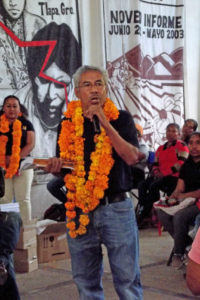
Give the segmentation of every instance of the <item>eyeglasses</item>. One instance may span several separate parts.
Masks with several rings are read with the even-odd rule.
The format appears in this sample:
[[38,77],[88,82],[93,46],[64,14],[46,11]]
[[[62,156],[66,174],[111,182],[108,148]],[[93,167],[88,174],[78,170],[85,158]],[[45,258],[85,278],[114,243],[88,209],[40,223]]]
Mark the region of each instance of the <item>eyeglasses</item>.
[[80,88],[88,89],[89,91],[92,87],[96,87],[98,89],[104,88],[105,86],[105,85],[102,81],[98,81],[93,84],[90,82],[83,82],[83,84],[78,86]]

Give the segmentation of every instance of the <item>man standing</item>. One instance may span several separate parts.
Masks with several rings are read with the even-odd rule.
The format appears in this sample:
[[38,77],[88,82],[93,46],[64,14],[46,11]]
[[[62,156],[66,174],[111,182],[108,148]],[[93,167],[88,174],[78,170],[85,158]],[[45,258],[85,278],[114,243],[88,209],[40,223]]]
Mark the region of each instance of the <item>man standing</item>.
[[[120,299],[143,299],[142,290],[140,279],[139,258],[138,231],[132,201],[128,192],[132,185],[131,170],[130,166],[138,162],[139,156],[137,134],[131,115],[125,111],[119,111],[107,96],[107,73],[99,68],[87,66],[83,66],[74,74],[75,93],[80,100],[70,102],[66,114],[66,118],[62,123],[58,142],[60,147],[60,157],[75,161],[75,170],[65,176],[66,187],[68,191],[66,204],[67,214],[68,242],[71,255],[73,277],[77,285],[80,295],[80,299],[104,299],[102,283],[103,264],[102,259],[102,244],[106,245],[114,283],[115,289]],[[61,165],[61,161],[55,158],[51,158],[47,167],[46,171],[59,172]],[[94,132],[100,123],[100,133]]]

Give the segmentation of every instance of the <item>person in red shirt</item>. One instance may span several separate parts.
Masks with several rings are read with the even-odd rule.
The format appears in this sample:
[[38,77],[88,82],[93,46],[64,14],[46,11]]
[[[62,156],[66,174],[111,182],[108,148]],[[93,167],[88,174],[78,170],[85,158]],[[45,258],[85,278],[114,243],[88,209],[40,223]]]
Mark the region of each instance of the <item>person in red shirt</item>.
[[[173,239],[174,243],[172,260],[171,262],[171,266],[178,269],[182,268],[184,264],[185,255],[187,246],[191,245],[192,241],[191,237],[188,234],[190,225],[194,224],[195,218],[200,212],[200,132],[194,132],[190,137],[188,146],[189,148],[190,154],[188,158],[180,169],[179,176],[176,188],[173,192],[169,197],[168,201],[172,199],[176,200],[180,205],[185,201],[185,207],[180,210],[176,211],[175,214],[170,214],[165,210],[159,209],[157,213],[161,224],[163,225],[166,231],[170,234]],[[193,201],[191,201],[193,197]]]
[[152,209],[153,203],[159,200],[160,196],[160,190],[164,191],[168,196],[172,193],[176,186],[178,178],[180,168],[183,164],[187,158],[189,154],[189,150],[187,146],[183,141],[179,140],[180,132],[180,128],[178,124],[174,123],[170,123],[166,129],[166,135],[167,141],[164,145],[159,146],[155,154],[155,160],[153,164],[152,169],[148,178],[141,182],[138,187],[139,197],[139,201],[140,209],[137,218],[138,224],[140,228],[145,217],[148,217]]

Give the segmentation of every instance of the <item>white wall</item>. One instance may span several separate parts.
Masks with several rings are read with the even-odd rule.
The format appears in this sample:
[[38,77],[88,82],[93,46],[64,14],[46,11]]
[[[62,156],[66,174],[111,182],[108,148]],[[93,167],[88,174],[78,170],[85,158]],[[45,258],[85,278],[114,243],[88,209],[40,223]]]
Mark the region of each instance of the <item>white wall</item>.
[[185,0],[185,22],[186,26],[185,33],[185,71],[184,69],[185,75],[184,81],[185,83],[185,108],[186,118],[193,118],[197,120],[200,125],[200,109],[199,105],[200,89],[200,0]]
[[102,20],[101,16],[102,8],[101,1],[97,0],[85,0],[83,1],[79,1],[80,7],[80,17],[82,26],[81,30],[82,46],[82,52],[83,60],[84,64],[101,66],[105,68],[104,61],[104,50],[102,41],[103,39],[102,25],[101,24]]

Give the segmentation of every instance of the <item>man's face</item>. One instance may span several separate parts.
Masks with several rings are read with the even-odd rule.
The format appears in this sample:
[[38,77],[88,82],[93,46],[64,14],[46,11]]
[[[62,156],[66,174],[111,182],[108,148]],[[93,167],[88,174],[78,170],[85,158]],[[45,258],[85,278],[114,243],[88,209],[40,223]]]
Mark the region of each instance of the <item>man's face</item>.
[[172,142],[178,139],[179,137],[180,132],[179,131],[176,127],[177,126],[172,125],[168,127],[166,131],[166,137],[168,141],[168,142]]
[[[46,80],[42,78],[36,77],[35,81],[37,88],[37,101],[35,102],[36,108],[37,113],[42,123],[44,123],[46,127],[52,129],[56,127],[60,121],[63,107],[65,103],[65,90],[63,85],[56,83],[52,81]],[[71,82],[70,76],[59,68],[55,63],[52,63],[49,68],[45,72],[45,74],[50,77],[69,86]]]
[[101,73],[97,71],[90,70],[82,74],[80,78],[79,86],[75,88],[75,92],[77,97],[81,100],[82,104],[83,111],[87,110],[91,105],[95,105],[100,104],[102,107],[107,97],[107,88],[104,81]]
[[189,141],[188,146],[190,154],[194,159],[199,160],[200,158],[200,137],[199,135],[195,135],[191,137]]
[[190,136],[194,131],[194,123],[191,121],[186,121],[183,126],[182,131],[182,132],[184,135],[185,136]]
[[15,20],[18,19],[21,15],[24,9],[26,0],[2,0],[2,3],[5,10],[10,17]]

